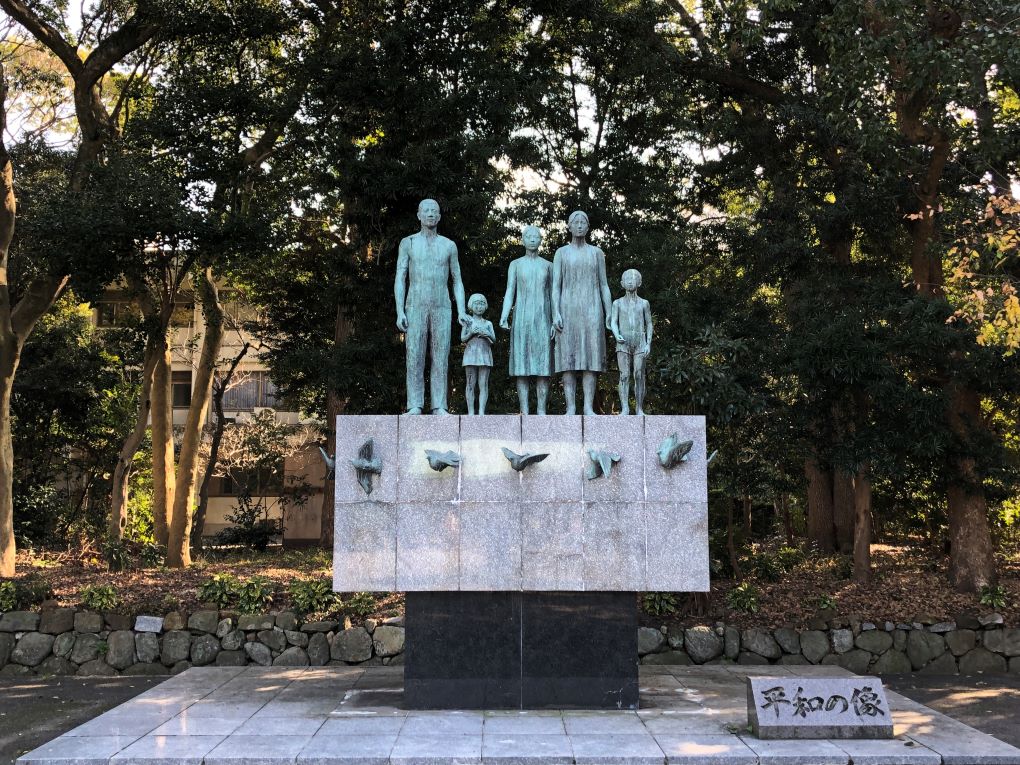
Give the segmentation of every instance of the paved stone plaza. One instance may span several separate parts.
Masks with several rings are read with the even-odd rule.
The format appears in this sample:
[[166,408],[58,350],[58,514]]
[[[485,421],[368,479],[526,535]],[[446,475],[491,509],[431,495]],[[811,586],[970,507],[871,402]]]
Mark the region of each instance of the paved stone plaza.
[[[96,765],[137,762],[153,765],[279,765],[286,763],[365,765],[430,765],[498,762],[502,765],[662,765],[666,763],[748,765],[771,763],[778,765],[1020,765],[1020,750],[892,692],[888,695],[894,718],[896,739],[880,741],[759,741],[747,734],[745,675],[795,674],[785,667],[706,666],[641,667],[641,710],[637,712],[550,711],[408,711],[401,708],[402,670],[396,667],[250,668],[192,668],[19,758],[21,765]],[[847,676],[845,669],[826,667],[796,667],[801,674]]]

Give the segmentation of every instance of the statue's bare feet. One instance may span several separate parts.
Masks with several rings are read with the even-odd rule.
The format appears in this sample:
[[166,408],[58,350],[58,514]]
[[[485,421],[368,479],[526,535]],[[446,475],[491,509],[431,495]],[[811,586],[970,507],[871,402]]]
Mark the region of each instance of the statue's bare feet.
[[630,414],[628,405],[625,404],[621,406],[621,410],[620,414],[623,416],[629,415]]
[[437,408],[432,411],[433,416],[434,415],[449,415],[449,412],[445,409]]
[[416,407],[409,410],[408,410],[407,414],[412,415],[421,415],[422,413],[422,408],[418,407]]
[[644,416],[644,413],[642,409],[640,408],[638,408],[635,413],[636,415],[640,416]]

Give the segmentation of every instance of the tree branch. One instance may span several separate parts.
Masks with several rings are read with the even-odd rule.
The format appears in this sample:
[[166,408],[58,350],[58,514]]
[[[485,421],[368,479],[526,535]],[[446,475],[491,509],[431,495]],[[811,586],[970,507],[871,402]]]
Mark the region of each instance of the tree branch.
[[76,78],[83,69],[83,64],[78,55],[77,50],[68,43],[57,30],[38,16],[21,0],[0,0],[0,5],[7,13],[54,53],[63,63],[72,76]]

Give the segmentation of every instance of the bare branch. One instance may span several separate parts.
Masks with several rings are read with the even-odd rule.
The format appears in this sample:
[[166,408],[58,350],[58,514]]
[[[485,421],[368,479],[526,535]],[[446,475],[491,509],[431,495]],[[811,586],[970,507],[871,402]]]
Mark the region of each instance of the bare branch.
[[22,0],[0,0],[0,7],[54,53],[64,64],[73,77],[77,77],[83,69],[83,64],[78,55],[76,48],[71,46],[58,31],[32,11]]

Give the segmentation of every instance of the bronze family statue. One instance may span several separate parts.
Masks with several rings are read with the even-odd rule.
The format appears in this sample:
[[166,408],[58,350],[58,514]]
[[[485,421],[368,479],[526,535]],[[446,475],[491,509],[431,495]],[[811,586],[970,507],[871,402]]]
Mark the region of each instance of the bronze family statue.
[[[538,255],[543,236],[536,226],[525,227],[522,237],[525,254],[510,264],[499,325],[510,332],[509,374],[515,381],[521,414],[529,414],[530,387],[536,388],[536,413],[546,415],[550,378],[554,372],[562,375],[567,414],[575,414],[577,379],[581,378],[584,414],[593,414],[597,375],[606,370],[606,330],[613,332],[620,372],[619,389],[622,414],[629,414],[630,382],[633,378],[637,414],[643,414],[645,393],[645,363],[653,332],[649,303],[635,293],[641,282],[641,273],[629,268],[620,280],[626,294],[614,302],[608,286],[604,251],[587,242],[590,225],[586,212],[574,211],[567,220],[571,241],[557,250],[551,263]],[[465,347],[463,360],[469,414],[485,414],[495,334],[491,322],[483,318],[488,306],[484,295],[474,294],[466,306],[456,244],[437,232],[441,209],[435,200],[425,199],[417,210],[422,230],[400,241],[395,288],[397,327],[405,333],[406,355],[407,413],[420,415],[424,410],[424,376],[426,355],[430,356],[430,405],[433,414],[447,414],[447,378],[452,324],[451,287]]]

